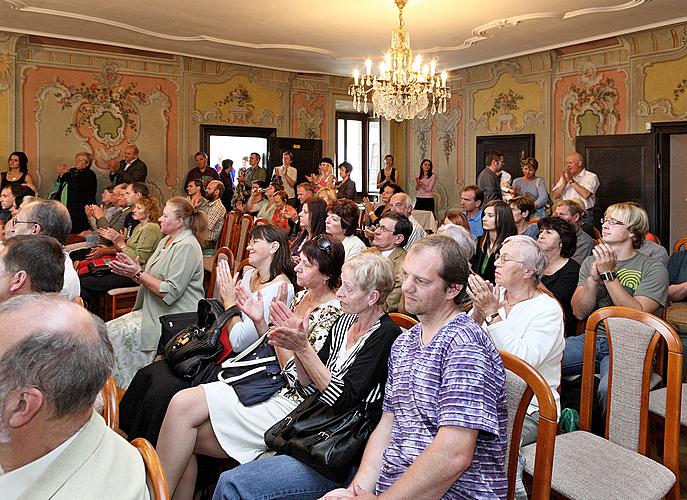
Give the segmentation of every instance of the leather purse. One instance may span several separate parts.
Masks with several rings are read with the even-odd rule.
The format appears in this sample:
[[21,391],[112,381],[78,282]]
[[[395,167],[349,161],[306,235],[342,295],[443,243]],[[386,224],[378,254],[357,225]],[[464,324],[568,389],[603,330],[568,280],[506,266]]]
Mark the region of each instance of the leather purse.
[[164,347],[164,357],[172,371],[183,379],[191,380],[210,362],[219,354],[223,352],[224,347],[220,341],[221,332],[227,322],[233,317],[241,313],[237,308],[233,307],[225,311],[222,306],[221,302],[216,299],[201,299],[198,304],[198,323],[190,325],[177,334]]
[[240,402],[245,406],[252,406],[267,400],[286,385],[286,379],[282,374],[282,370],[273,347],[267,343],[268,335],[263,335],[250,346],[233,358],[222,364],[222,369],[217,376],[218,380],[232,386]]
[[381,407],[379,403],[372,404],[362,403],[342,413],[321,401],[319,392],[307,398],[287,416],[266,431],[264,438],[267,446],[278,453],[291,456],[306,464],[324,476],[337,482],[342,482],[347,479],[353,466],[359,462],[367,441],[381,417]]

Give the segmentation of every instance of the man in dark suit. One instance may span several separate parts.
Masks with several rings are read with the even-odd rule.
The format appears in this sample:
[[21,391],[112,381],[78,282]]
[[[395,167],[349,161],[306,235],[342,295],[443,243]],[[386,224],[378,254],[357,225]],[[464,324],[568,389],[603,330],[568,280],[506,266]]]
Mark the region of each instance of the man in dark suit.
[[134,182],[145,182],[147,175],[147,166],[138,156],[138,148],[134,145],[127,145],[123,153],[124,159],[119,162],[119,164],[114,163],[110,164],[111,171],[109,175],[111,182],[116,185],[121,184],[130,184]]

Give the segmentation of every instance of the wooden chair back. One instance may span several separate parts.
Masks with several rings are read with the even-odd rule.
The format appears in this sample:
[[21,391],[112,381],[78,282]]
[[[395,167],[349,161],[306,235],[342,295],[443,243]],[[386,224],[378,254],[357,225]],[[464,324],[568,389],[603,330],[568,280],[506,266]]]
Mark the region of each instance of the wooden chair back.
[[207,292],[207,298],[219,298],[218,290],[216,290],[217,266],[219,260],[227,260],[230,269],[234,269],[234,257],[232,251],[227,247],[220,247],[215,253],[213,257],[212,269]]
[[419,322],[412,317],[402,313],[389,313],[389,317],[393,320],[396,325],[407,330],[411,328]]
[[119,415],[118,408],[119,400],[115,380],[113,376],[109,376],[101,392],[104,404],[103,411],[103,417],[108,427],[115,431],[119,431]]
[[265,218],[259,218],[255,220],[254,225],[258,225],[271,224],[271,221]]
[[232,243],[235,236],[235,232],[237,225],[238,216],[235,211],[231,211],[226,213],[222,230],[218,239],[218,246],[231,248]]
[[687,250],[687,236],[686,236],[677,240],[673,246],[673,253],[676,253],[683,250]]
[[[652,368],[657,348],[662,339],[665,343],[667,357],[666,380],[667,397],[663,457],[663,464],[679,478],[679,442],[681,399],[682,356],[683,346],[677,333],[669,324],[654,315],[626,307],[614,306],[599,309],[590,316],[586,323],[580,407],[580,429],[591,433],[592,403],[595,396],[594,386],[597,328],[603,322],[609,343],[610,361],[606,415],[606,438],[619,445],[643,455],[647,455],[648,427],[648,400]],[[679,481],[673,487],[679,489]]]
[[527,409],[534,395],[537,398],[540,416],[538,426],[536,449],[531,499],[544,500],[550,498],[551,479],[557,426],[557,407],[553,393],[547,382],[539,372],[527,362],[508,352],[499,351],[507,374],[508,408],[507,470],[508,484],[507,500],[512,500],[515,496],[515,487],[522,428]]
[[254,222],[253,216],[247,214],[242,216],[238,223],[237,234],[237,240],[236,247],[233,251],[235,259],[235,263],[240,262],[244,259],[247,245],[249,240],[250,232],[253,226]]
[[149,441],[143,438],[136,438],[131,443],[139,452],[143,459],[147,475],[149,492],[151,493],[151,500],[171,500],[165,476],[158,456],[154,448]]

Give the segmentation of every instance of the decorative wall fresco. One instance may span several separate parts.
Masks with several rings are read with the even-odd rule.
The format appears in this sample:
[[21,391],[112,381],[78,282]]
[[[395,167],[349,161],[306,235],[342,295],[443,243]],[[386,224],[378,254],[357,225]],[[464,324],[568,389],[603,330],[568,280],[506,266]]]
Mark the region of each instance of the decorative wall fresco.
[[687,61],[687,56],[675,60],[651,63],[643,66],[643,98],[639,103],[638,109],[640,116],[647,117],[654,114],[670,119],[687,119]]
[[211,83],[199,82],[195,84],[195,94],[193,119],[199,123],[214,123],[243,126],[270,126],[279,127],[285,124],[285,112],[283,102],[284,91],[280,88],[271,88],[265,85],[261,85],[247,75],[238,74],[220,83]]
[[178,155],[176,136],[179,124],[176,84],[166,79],[130,75],[121,73],[116,65],[107,63],[96,72],[47,67],[26,67],[23,72],[24,82],[22,87],[24,148],[30,158],[34,158],[39,179],[47,176],[49,183],[41,183],[41,193],[47,190],[54,173],[54,166],[65,161],[69,163],[78,150],[90,151],[94,157],[94,169],[99,176],[106,177],[107,162],[121,158],[121,152],[129,144],[136,144],[149,167],[149,179],[154,183],[164,182],[169,185],[175,181]]
[[558,124],[554,129],[554,150],[553,155],[555,167],[552,178],[557,178],[562,170],[564,157],[575,148],[575,138],[580,135],[609,135],[627,133],[627,116],[625,112],[627,108],[627,73],[625,69],[610,69],[601,71],[591,62],[587,60],[581,63],[577,74],[561,78],[555,83],[554,100],[554,123]]
[[513,74],[502,74],[493,86],[475,91],[472,95],[473,107],[473,117],[470,122],[471,128],[493,133],[516,133],[521,131],[529,124],[543,119],[540,87],[538,83],[517,81]]
[[328,100],[326,95],[309,91],[304,92],[294,92],[292,96],[291,115],[292,115],[291,126],[292,134],[297,137],[326,140],[327,136],[326,129],[326,121]]

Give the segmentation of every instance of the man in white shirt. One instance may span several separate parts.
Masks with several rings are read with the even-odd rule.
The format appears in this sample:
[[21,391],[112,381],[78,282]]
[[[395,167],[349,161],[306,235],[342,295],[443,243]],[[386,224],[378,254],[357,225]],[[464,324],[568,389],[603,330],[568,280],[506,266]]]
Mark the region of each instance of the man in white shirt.
[[[52,236],[64,247],[72,227],[70,215],[66,207],[56,200],[37,200],[28,204],[24,204],[14,219],[13,227],[10,232],[10,236],[25,234],[41,234]],[[61,294],[70,300],[73,300],[80,295],[80,281],[71,259],[66,251],[64,251],[65,258],[64,269],[64,282]]]
[[391,211],[404,215],[409,219],[413,226],[413,230],[403,247],[407,251],[413,243],[426,236],[426,231],[412,215],[413,205],[411,198],[405,193],[397,193],[392,196],[390,201]]
[[297,171],[295,167],[291,166],[293,159],[293,155],[291,151],[285,151],[282,155],[282,165],[275,167],[272,180],[281,183],[290,201],[296,198],[295,188],[297,179]]
[[585,169],[583,163],[583,158],[578,152],[573,152],[566,157],[566,165],[557,183],[554,187],[551,194],[553,199],[572,200],[580,202],[586,211],[585,217],[581,221],[586,224],[594,224],[593,209],[595,205],[595,194],[599,187],[600,183],[597,175]]
[[95,399],[111,372],[114,359],[104,323],[83,308],[55,295],[22,295],[0,304],[0,321],[5,325],[13,325],[0,338],[0,489],[3,500],[49,498],[55,500],[83,498],[114,499],[149,499],[143,462],[137,450],[105,425],[104,419],[92,410]]

